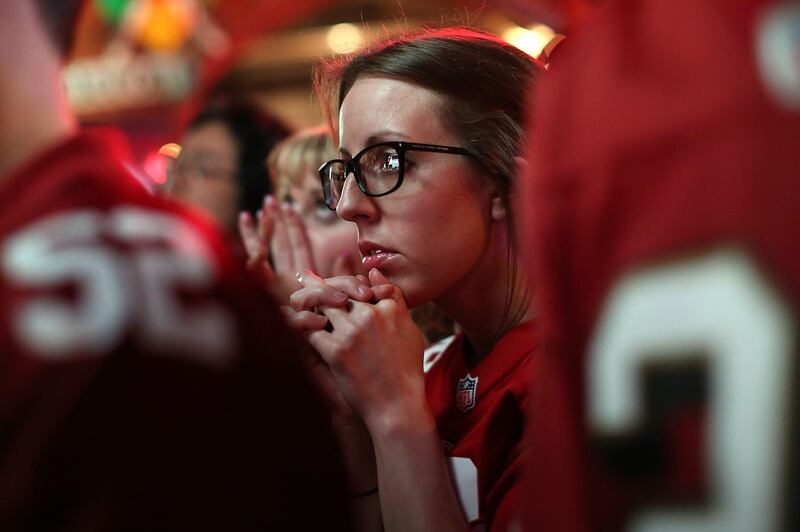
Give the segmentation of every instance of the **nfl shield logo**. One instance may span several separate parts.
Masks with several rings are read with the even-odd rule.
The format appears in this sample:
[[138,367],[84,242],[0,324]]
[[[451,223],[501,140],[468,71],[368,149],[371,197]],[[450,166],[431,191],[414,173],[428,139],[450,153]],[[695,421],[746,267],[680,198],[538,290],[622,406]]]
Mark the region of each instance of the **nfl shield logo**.
[[456,405],[462,412],[467,412],[475,406],[476,400],[476,390],[478,382],[478,377],[473,377],[468,373],[465,377],[458,380],[456,395]]

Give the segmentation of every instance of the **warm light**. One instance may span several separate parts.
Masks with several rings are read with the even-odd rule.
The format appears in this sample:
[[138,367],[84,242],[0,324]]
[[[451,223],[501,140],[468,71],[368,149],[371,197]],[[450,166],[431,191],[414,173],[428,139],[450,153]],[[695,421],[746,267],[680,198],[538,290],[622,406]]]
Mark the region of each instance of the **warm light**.
[[358,49],[364,41],[363,33],[356,25],[347,23],[343,23],[332,26],[329,30],[327,34],[326,40],[329,47],[334,53],[341,54],[345,54],[350,53]]
[[131,13],[128,22],[130,31],[134,36],[138,43],[149,49],[159,51],[174,51],[180,49],[196,28],[199,18],[198,6],[192,0],[142,0],[132,5]]
[[162,185],[166,183],[167,179],[167,162],[164,156],[160,153],[160,149],[159,151],[150,152],[144,160],[143,167],[145,174],[157,185]]
[[167,143],[161,147],[158,151],[159,154],[167,156],[173,159],[177,159],[180,153],[182,148],[179,144],[173,143]]
[[536,24],[526,28],[516,26],[512,26],[503,32],[502,38],[523,51],[534,57],[539,57],[545,47],[555,35],[555,32],[549,27],[543,24]]

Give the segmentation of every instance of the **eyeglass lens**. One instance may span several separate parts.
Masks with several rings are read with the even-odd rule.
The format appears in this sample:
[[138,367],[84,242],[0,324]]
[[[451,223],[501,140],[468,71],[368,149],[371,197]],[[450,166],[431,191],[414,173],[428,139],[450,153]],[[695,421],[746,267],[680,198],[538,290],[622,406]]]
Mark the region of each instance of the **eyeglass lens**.
[[[379,195],[391,191],[399,182],[402,166],[402,156],[400,151],[394,146],[377,145],[359,154],[350,164],[355,166],[356,177],[362,190],[371,195]],[[346,168],[344,162],[334,161],[327,166],[326,184],[329,190],[328,199],[329,207],[334,208],[340,199],[346,178]]]

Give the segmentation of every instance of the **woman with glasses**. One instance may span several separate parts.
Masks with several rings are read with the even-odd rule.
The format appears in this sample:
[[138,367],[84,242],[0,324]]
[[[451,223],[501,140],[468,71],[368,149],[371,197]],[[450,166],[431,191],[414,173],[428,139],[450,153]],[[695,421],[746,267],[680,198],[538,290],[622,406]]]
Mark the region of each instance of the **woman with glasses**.
[[[335,405],[334,420],[348,463],[354,505],[365,529],[463,531],[467,525],[502,531],[513,521],[523,449],[522,430],[532,354],[530,288],[516,249],[511,199],[523,131],[523,108],[540,67],[530,56],[494,37],[470,30],[446,29],[409,36],[374,46],[342,63],[327,65],[317,72],[317,86],[330,103],[337,127],[339,155],[319,168],[326,205],[357,226],[359,248],[368,277],[338,277],[323,279],[308,270],[298,274],[303,288],[291,296],[290,323],[303,330],[321,357],[314,370]],[[456,321],[462,331],[425,374],[422,369],[423,340],[407,310],[430,301],[434,302]]]

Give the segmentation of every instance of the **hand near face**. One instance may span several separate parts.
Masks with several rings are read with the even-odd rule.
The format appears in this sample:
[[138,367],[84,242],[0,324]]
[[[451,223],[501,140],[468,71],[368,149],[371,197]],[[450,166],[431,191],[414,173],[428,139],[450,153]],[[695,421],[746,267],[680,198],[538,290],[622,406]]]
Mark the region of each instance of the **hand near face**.
[[[305,326],[308,340],[326,364],[341,396],[364,421],[367,427],[424,406],[425,399],[421,357],[424,349],[424,339],[410,316],[402,293],[377,270],[371,270],[368,288],[360,278],[336,278],[324,280],[312,275],[302,275],[300,281],[304,288],[292,295],[291,302],[295,325],[305,319],[310,326],[310,316],[315,308],[325,317],[330,328]],[[349,297],[345,300],[336,293],[349,295],[354,289],[361,299]]]
[[263,209],[259,212],[255,221],[249,213],[244,212],[239,215],[239,231],[248,256],[247,268],[283,303],[288,302],[289,296],[301,287],[296,278],[297,272],[304,269],[316,269],[306,228],[302,220],[290,206],[282,206],[271,196],[267,196],[264,201]]
[[[297,274],[297,279],[302,288],[291,295],[289,299],[289,307],[284,307],[285,318],[292,328],[303,333],[309,333],[330,327],[328,318],[319,310],[323,307],[336,307],[345,308],[350,305],[350,300],[365,302],[375,302],[392,296],[395,287],[376,270],[370,273],[370,279],[362,275],[353,276],[347,275],[328,278],[324,280],[310,270],[302,270]],[[380,281],[374,287],[371,283],[372,277]]]

